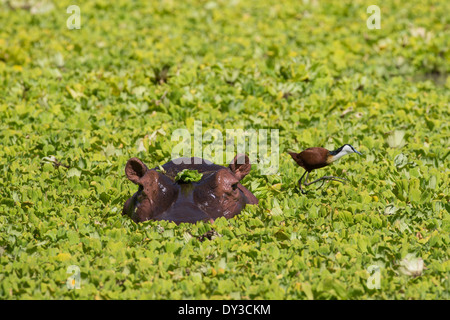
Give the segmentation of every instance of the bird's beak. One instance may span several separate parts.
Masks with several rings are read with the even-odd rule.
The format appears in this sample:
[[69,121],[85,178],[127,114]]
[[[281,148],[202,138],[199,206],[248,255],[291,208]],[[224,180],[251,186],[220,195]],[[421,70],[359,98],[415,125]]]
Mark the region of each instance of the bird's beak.
[[355,150],[356,153],[362,156],[363,154]]

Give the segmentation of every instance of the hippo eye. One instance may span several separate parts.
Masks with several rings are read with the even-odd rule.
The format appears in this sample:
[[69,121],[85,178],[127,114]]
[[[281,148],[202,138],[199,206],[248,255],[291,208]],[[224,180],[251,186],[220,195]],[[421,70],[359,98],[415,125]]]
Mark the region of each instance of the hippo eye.
[[236,191],[238,188],[238,183],[236,183],[231,186],[233,191]]

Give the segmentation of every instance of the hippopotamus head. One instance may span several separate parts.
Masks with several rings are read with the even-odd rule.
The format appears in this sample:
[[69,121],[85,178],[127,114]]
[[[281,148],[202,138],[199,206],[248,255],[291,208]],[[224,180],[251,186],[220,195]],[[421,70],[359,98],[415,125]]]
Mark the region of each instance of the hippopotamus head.
[[[136,223],[148,220],[166,220],[178,223],[194,223],[198,221],[212,221],[222,216],[229,219],[240,213],[246,204],[258,204],[258,199],[247,189],[240,182],[252,169],[247,155],[237,155],[228,167],[221,166],[200,158],[181,158],[173,160],[163,165],[162,169],[158,168],[149,169],[138,157],[129,159],[125,168],[126,177],[139,186],[138,191],[130,198],[125,203],[122,214],[130,216]],[[191,182],[176,181],[175,176],[184,169],[196,170],[203,175],[199,181]]]

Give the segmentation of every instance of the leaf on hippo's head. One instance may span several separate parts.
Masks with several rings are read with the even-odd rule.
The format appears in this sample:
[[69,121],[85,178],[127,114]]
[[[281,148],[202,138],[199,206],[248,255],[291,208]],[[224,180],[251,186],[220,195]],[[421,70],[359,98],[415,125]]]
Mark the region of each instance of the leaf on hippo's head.
[[180,172],[179,171],[175,177],[175,181],[190,182],[195,182],[200,181],[203,175],[204,174],[200,173],[196,170],[193,170],[185,169]]
[[166,174],[166,170],[160,165],[158,165],[158,168],[156,170],[164,174]]

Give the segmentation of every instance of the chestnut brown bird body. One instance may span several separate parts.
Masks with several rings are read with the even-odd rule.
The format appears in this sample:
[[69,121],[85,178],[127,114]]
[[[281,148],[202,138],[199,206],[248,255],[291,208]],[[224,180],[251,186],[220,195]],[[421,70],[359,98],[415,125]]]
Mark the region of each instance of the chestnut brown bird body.
[[314,147],[308,148],[303,151],[299,153],[289,152],[294,161],[300,166],[305,169],[305,172],[299,180],[299,184],[301,192],[305,194],[306,192],[302,190],[301,182],[306,173],[306,178],[304,184],[306,186],[319,181],[324,180],[330,180],[344,182],[340,180],[346,180],[338,177],[329,176],[325,176],[309,183],[307,183],[309,173],[313,170],[317,169],[322,168],[329,165],[343,156],[352,153],[362,154],[354,149],[354,147],[348,144],[346,144],[341,147],[335,150],[331,151],[321,147]]
[[315,169],[318,169],[326,166],[333,162],[333,157],[327,149],[319,147],[312,147],[305,150],[299,153],[289,152],[294,161],[300,166],[309,172]]

